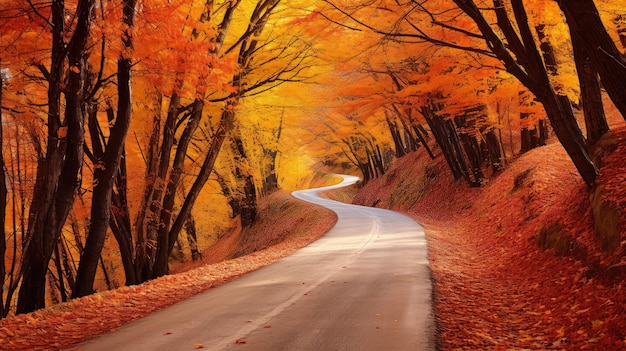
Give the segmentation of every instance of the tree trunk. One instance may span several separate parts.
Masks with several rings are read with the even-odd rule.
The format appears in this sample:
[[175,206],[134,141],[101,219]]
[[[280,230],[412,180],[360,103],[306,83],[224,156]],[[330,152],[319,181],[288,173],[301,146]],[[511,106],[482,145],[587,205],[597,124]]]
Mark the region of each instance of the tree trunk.
[[235,181],[235,191],[237,196],[233,197],[239,202],[240,216],[242,227],[247,227],[253,224],[256,218],[257,213],[256,198],[256,190],[254,180],[248,158],[244,148],[238,127],[236,127],[231,131],[229,143],[233,160],[233,174]]
[[495,132],[495,128],[491,128],[485,133],[483,133],[487,147],[489,158],[492,168],[493,174],[503,170],[504,166],[502,159],[502,146],[498,137]]
[[421,112],[426,120],[437,143],[442,151],[442,153],[456,181],[462,176],[456,165],[453,160],[452,156],[452,152],[449,147],[449,143],[447,141],[445,136],[445,132],[440,124],[437,116],[427,107],[423,105]]
[[[484,176],[482,169],[482,163],[483,159],[478,141],[476,139],[475,134],[471,134],[466,132],[459,132],[459,138],[472,169],[473,179],[470,185],[476,186],[480,185]],[[455,116],[456,126],[458,130],[474,130],[474,132],[479,132],[476,130],[474,117],[467,117],[467,110],[465,115]]]
[[[3,83],[4,78],[1,72],[0,74],[0,279],[4,282],[6,271],[5,263],[6,243],[6,234],[5,229],[6,215],[7,193],[6,179],[3,152],[3,143],[4,139],[3,134],[3,129],[4,123],[2,115],[2,105]],[[0,320],[5,316],[4,305],[4,283],[2,284],[0,284]],[[0,65],[0,72],[2,67]]]
[[[583,138],[577,125],[573,126],[567,106],[562,106],[551,85],[547,72],[537,48],[534,38],[528,25],[528,20],[522,0],[510,0],[516,22],[517,30],[511,23],[503,0],[494,0],[494,8],[497,18],[497,22],[509,45],[507,46],[494,30],[473,1],[469,0],[454,0],[455,4],[474,20],[484,37],[487,44],[491,50],[503,63],[507,71],[512,74],[535,95],[544,106],[547,115],[559,140],[576,166],[581,176],[588,186],[592,186],[596,178],[597,170],[592,162],[586,149],[586,145],[579,142]],[[515,58],[510,54],[509,49],[515,54]],[[568,0],[574,2],[584,0]],[[626,78],[621,80],[626,83]]]
[[222,112],[222,116],[208,150],[207,155],[193,184],[183,203],[179,212],[169,232],[169,239],[168,241],[170,246],[167,251],[163,250],[156,255],[153,273],[153,277],[161,276],[168,273],[168,269],[167,260],[175,242],[202,189],[213,169],[216,160],[227,133],[231,130],[233,125],[235,116],[233,102],[229,101],[227,106]]
[[184,163],[191,140],[194,133],[198,127],[201,119],[204,107],[204,100],[196,99],[193,103],[189,119],[182,134],[178,143],[175,156],[165,194],[163,198],[161,209],[157,216],[158,230],[157,228],[155,259],[152,276],[154,278],[167,273],[167,260],[178,235],[172,239],[169,234],[170,226],[172,220],[177,190],[180,184],[183,173]]
[[189,215],[187,220],[184,226],[184,228],[187,234],[187,240],[190,248],[191,256],[193,261],[199,260],[202,258],[202,254],[198,249],[197,236],[197,232],[196,228],[195,221],[192,215]]
[[422,112],[444,156],[453,175],[456,180],[463,178],[471,187],[476,184],[469,178],[469,173],[454,124],[449,120],[444,120],[444,118],[435,114],[433,110],[424,105]]
[[[239,45],[239,54],[238,58],[239,70],[234,76],[231,85],[238,90],[227,99],[206,157],[194,182],[177,216],[168,232],[167,239],[162,235],[156,236],[165,243],[157,243],[153,267],[150,277],[155,278],[168,273],[168,258],[187,218],[190,214],[202,188],[211,174],[217,157],[228,132],[232,130],[235,117],[235,111],[243,90],[243,79],[250,68],[250,61],[257,49],[258,42],[256,38],[250,39],[250,37],[260,35],[267,21],[267,18],[278,4],[278,0],[259,1],[254,9],[249,21],[249,26],[245,34],[230,48],[235,48]],[[231,3],[223,20],[218,29],[218,37],[216,41],[216,49],[217,51],[223,42],[223,36],[232,19],[232,9],[240,3],[236,1]],[[154,223],[164,230],[168,230],[168,224]],[[166,219],[172,213],[159,217]],[[204,93],[200,92],[200,96],[204,97]]]
[[564,14],[571,33],[577,36],[574,40],[583,47],[601,78],[601,82],[610,98],[626,120],[626,60],[618,49],[602,23],[600,16],[593,0],[562,0],[558,2]]
[[387,115],[386,120],[394,143],[395,153],[396,157],[399,158],[405,155],[406,153],[404,144],[399,132],[397,125],[391,121],[389,117]]
[[[90,225],[84,251],[81,257],[76,278],[76,287],[73,293],[73,297],[80,297],[93,293],[93,285],[106,235],[111,219],[112,195],[114,183],[119,170],[120,160],[124,147],[127,133],[130,126],[131,110],[131,59],[123,54],[118,59],[117,81],[118,97],[117,117],[114,125],[111,129],[109,139],[104,152],[104,158],[97,161],[94,172],[94,186],[92,200]],[[136,0],[125,0],[123,4],[123,22],[127,27],[124,32],[122,40],[126,49],[132,48],[132,39],[131,30],[133,26]]]
[[423,128],[424,127],[420,128],[422,126],[413,125],[413,128],[418,138],[426,150],[428,154],[431,159],[435,159],[435,156],[433,152],[428,144],[426,138],[424,137],[423,130],[422,132]]
[[[148,278],[145,267],[147,266],[147,237],[146,228],[147,214],[150,209],[151,203],[154,195],[155,183],[159,181],[158,175],[159,157],[159,145],[161,130],[161,119],[162,95],[159,93],[156,106],[156,111],[153,117],[151,134],[150,135],[146,163],[146,183],[144,187],[141,203],[134,223],[136,241],[133,258],[127,259],[133,261],[134,267],[134,271],[131,276],[135,279],[129,281],[128,278],[131,273],[127,273],[127,278],[126,285],[136,284]],[[128,239],[132,247],[132,233],[129,228]]]
[[582,39],[577,32],[571,32],[571,38],[575,63],[580,85],[580,98],[585,120],[586,132],[588,142],[591,146],[602,137],[605,133],[609,131],[609,127],[605,116],[601,93],[601,89],[598,78],[597,72],[593,66],[589,57],[582,45]]
[[284,108],[283,109],[283,114],[281,114],[279,125],[276,132],[276,149],[264,149],[264,156],[267,161],[264,165],[265,170],[263,180],[263,196],[267,196],[279,188],[278,181],[278,177],[276,171],[276,166],[278,151],[278,146],[282,135]]
[[[65,221],[72,207],[76,190],[80,185],[80,173],[83,160],[83,142],[84,138],[82,105],[83,99],[82,92],[84,66],[83,57],[88,36],[90,32],[91,12],[94,4],[93,0],[80,0],[77,5],[76,27],[67,47],[63,39],[64,33],[65,10],[63,1],[52,1],[52,28],[53,36],[51,68],[49,72],[48,83],[48,142],[46,156],[38,165],[35,192],[29,217],[28,243],[24,253],[23,276],[18,298],[16,313],[26,313],[45,307],[46,274],[50,260]],[[67,126],[66,138],[59,138],[60,118],[60,100],[65,54],[68,59],[69,69],[67,73],[65,122]]]

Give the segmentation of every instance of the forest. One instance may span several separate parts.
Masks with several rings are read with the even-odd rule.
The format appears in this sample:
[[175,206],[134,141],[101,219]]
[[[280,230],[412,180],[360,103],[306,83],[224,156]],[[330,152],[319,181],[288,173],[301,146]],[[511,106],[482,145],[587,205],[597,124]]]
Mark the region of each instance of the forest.
[[571,161],[592,201],[598,239],[618,256],[614,264],[622,265],[626,244],[620,226],[624,200],[620,191],[597,185],[603,155],[623,145],[623,140],[605,137],[626,119],[626,8],[617,0],[457,0],[393,1],[169,0],[3,0],[0,4],[0,209],[0,318],[26,313],[101,291],[139,284],[167,275],[177,262],[202,259],[202,253],[234,228],[250,228],[258,218],[258,201],[281,189],[290,190],[308,185],[324,171],[359,174],[362,186],[387,173],[392,162],[421,149],[433,160],[443,160],[455,183],[474,189],[486,186],[527,151],[558,143],[566,153],[553,156]]

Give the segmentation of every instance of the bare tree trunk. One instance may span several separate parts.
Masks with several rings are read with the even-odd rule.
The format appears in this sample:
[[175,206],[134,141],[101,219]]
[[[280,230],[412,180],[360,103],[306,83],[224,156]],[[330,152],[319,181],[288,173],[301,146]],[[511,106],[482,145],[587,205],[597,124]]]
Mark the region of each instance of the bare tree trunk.
[[557,2],[564,13],[571,33],[577,36],[574,40],[583,47],[601,78],[601,82],[611,99],[624,118],[626,119],[626,59],[617,48],[602,22],[600,16],[593,0],[562,0]]
[[[470,185],[475,186],[479,186],[481,183],[484,176],[482,169],[482,163],[483,159],[479,145],[474,133],[472,134],[465,132],[460,132],[458,135],[470,165],[473,176],[473,179]],[[456,129],[461,130],[474,129],[476,132],[475,121],[463,115],[455,116]]]
[[[64,29],[65,14],[64,1],[52,1],[53,44],[52,49],[52,60],[48,80],[48,142],[46,156],[38,165],[38,173],[35,189],[37,193],[34,197],[29,220],[29,237],[24,254],[26,258],[23,267],[23,276],[18,298],[16,313],[26,313],[45,307],[46,274],[49,262],[66,218],[73,204],[75,193],[80,184],[80,173],[83,160],[83,143],[84,139],[82,103],[84,63],[83,56],[90,29],[93,0],[82,0],[77,3],[77,12],[76,27],[67,47],[64,41]],[[67,75],[65,120],[67,127],[66,138],[59,143],[60,113],[60,100],[64,58],[67,53],[69,68]]]
[[247,227],[253,224],[257,214],[257,200],[255,184],[248,158],[244,148],[239,129],[236,127],[230,132],[229,144],[233,158],[233,174],[235,181],[235,189],[236,195],[234,199],[239,202],[240,214],[240,218],[242,227]]
[[[3,151],[4,153],[3,142],[4,142],[3,129],[4,123],[2,115],[2,106],[3,84],[4,78],[1,72],[0,75],[0,282],[3,282],[0,285],[0,319],[6,315],[4,309],[4,284],[6,272],[5,262],[6,246],[6,234],[5,230],[6,216],[7,192],[5,169]],[[2,67],[0,65],[0,72]]]
[[187,234],[187,240],[190,248],[191,256],[193,261],[199,260],[202,258],[202,254],[198,249],[197,236],[197,232],[196,228],[195,221],[192,215],[189,216],[185,224],[184,228]]
[[395,154],[398,159],[406,154],[405,149],[405,147],[402,139],[400,136],[398,128],[396,124],[392,122],[388,115],[387,117],[386,115],[386,120],[389,127],[390,132],[392,136],[392,139],[394,143]]
[[187,156],[187,151],[191,142],[192,137],[199,125],[204,108],[204,100],[196,99],[193,103],[188,121],[178,143],[175,156],[167,185],[166,190],[162,203],[161,210],[158,214],[158,220],[159,226],[157,234],[154,269],[158,271],[162,271],[162,264],[167,265],[167,256],[164,261],[162,256],[170,253],[176,238],[170,243],[169,229],[172,221],[177,190],[180,184],[183,173],[184,161]]
[[[155,189],[155,183],[159,181],[158,175],[159,155],[159,143],[161,131],[161,116],[162,96],[160,93],[157,100],[157,111],[153,117],[152,128],[149,141],[146,163],[146,182],[144,189],[141,203],[136,217],[134,226],[136,234],[136,240],[134,252],[134,256],[130,259],[134,265],[134,273],[132,273],[132,280],[128,279],[130,273],[127,273],[127,278],[126,285],[136,284],[148,278],[145,267],[147,266],[147,250],[146,246],[147,242],[146,229],[147,214],[150,208]],[[128,237],[132,248],[132,231],[129,229]]]
[[279,126],[276,132],[276,146],[274,149],[270,148],[264,148],[264,154],[266,162],[263,166],[265,170],[264,174],[263,183],[263,192],[262,196],[266,196],[278,189],[278,178],[276,170],[276,166],[278,151],[278,147],[282,133],[282,126],[283,122],[284,108],[283,109],[283,114],[281,114]]
[[[533,93],[544,106],[546,113],[559,140],[566,150],[575,165],[581,176],[588,186],[593,186],[597,175],[597,170],[590,158],[585,143],[579,142],[584,139],[577,125],[572,125],[571,107],[563,106],[556,95],[550,83],[545,66],[536,46],[535,40],[528,25],[528,20],[524,6],[521,0],[511,0],[511,5],[517,28],[513,26],[502,0],[494,0],[494,8],[497,18],[497,23],[505,37],[508,45],[505,44],[482,14],[473,0],[453,0],[458,7],[474,20],[491,50],[503,63],[508,72],[512,74]],[[516,58],[511,55],[509,49],[515,54]],[[584,0],[569,0],[573,1],[586,1]],[[626,78],[621,80],[626,83]]]
[[[114,125],[111,129],[109,139],[104,152],[104,159],[98,160],[94,172],[94,184],[91,212],[90,227],[84,251],[81,257],[76,278],[76,287],[73,293],[73,297],[80,297],[93,293],[93,285],[106,235],[111,219],[112,194],[115,178],[119,171],[120,159],[124,148],[126,136],[130,125],[131,111],[131,59],[122,55],[118,60],[117,80],[118,96],[117,116]],[[126,48],[132,48],[132,39],[131,30],[134,24],[134,19],[136,0],[125,0],[123,4],[123,22],[127,27],[124,32],[122,40]]]
[[[228,132],[232,129],[235,117],[234,106],[227,106],[223,111],[218,127],[212,140],[206,157],[194,182],[169,232],[169,247],[157,253],[154,264],[153,277],[161,276],[168,273],[168,269],[167,260],[175,242],[203,187],[208,179],[212,171],[219,152]],[[232,105],[232,102],[227,103]]]
[[580,98],[583,110],[585,122],[588,143],[592,145],[604,135],[609,129],[604,110],[601,93],[601,87],[599,83],[597,71],[592,64],[588,54],[582,46],[581,39],[578,33],[572,31],[571,38],[575,63],[580,85]]

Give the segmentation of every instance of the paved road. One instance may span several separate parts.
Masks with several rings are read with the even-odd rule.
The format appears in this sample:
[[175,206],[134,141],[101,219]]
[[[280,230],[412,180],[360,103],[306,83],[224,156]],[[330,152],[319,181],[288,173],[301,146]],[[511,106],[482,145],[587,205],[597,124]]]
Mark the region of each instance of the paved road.
[[338,222],[324,237],[294,254],[233,281],[129,324],[111,333],[79,345],[78,350],[194,350],[195,345],[200,345],[209,350],[287,350],[291,351],[380,350],[435,350],[435,331],[431,297],[431,284],[424,233],[421,227],[408,217],[387,210],[349,205],[317,197],[318,191],[354,184],[357,177],[345,176],[341,185],[295,192],[294,197],[330,208],[338,214]]

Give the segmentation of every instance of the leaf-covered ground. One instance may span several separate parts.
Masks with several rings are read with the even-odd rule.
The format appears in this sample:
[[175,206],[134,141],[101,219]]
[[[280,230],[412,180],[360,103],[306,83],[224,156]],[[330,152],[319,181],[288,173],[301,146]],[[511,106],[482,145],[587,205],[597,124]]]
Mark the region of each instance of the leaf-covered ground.
[[[614,252],[603,249],[594,233],[590,205],[590,192],[585,186],[562,148],[555,144],[533,150],[522,156],[482,188],[473,190],[460,182],[454,182],[440,159],[437,166],[425,166],[426,160],[420,152],[403,158],[386,176],[365,186],[355,198],[355,202],[404,211],[424,224],[429,241],[431,266],[435,282],[435,307],[442,350],[626,350],[626,293],[623,268],[626,234],[621,232],[621,244]],[[626,146],[621,146],[606,158],[600,171],[599,184],[612,190],[614,200],[624,202]],[[408,182],[403,179],[408,173],[415,182]],[[626,133],[618,131],[617,136],[626,140]]]
[[[231,234],[226,242],[204,253],[205,262],[197,267],[184,272],[163,277],[138,286],[126,287],[89,296],[28,314],[10,317],[0,321],[0,350],[55,350],[70,347],[86,339],[112,330],[128,322],[222,284],[241,275],[269,264],[308,244],[321,236],[334,225],[336,218],[332,212],[295,200],[285,193],[276,193],[268,201],[261,205],[258,223],[250,230]],[[211,262],[243,253],[251,254],[217,263]]]
[[[453,181],[441,157],[436,165],[429,165],[424,154],[419,152],[404,157],[383,177],[362,188],[355,197],[355,202],[403,211],[424,224],[429,240],[431,266],[435,282],[435,307],[442,350],[620,350],[626,348],[626,298],[623,267],[626,242],[623,234],[618,248],[609,251],[603,248],[594,234],[590,205],[590,194],[562,149],[556,144],[527,152],[481,188],[469,188],[464,183]],[[274,261],[319,237],[334,223],[334,217],[324,210],[290,200],[286,194],[281,194],[262,209],[256,232],[234,232],[206,253],[204,265],[179,274],[169,276],[135,287],[128,287],[87,297],[29,314],[0,320],[0,350],[57,349],[75,344],[87,338],[113,329],[129,321],[191,296]],[[606,196],[618,204],[624,201],[626,193],[626,146],[620,146],[605,157],[597,183],[611,192]],[[207,265],[215,261],[255,251],[261,250],[245,256]],[[616,137],[626,140],[626,131],[615,132]],[[354,193],[348,192],[339,197],[345,201]]]

